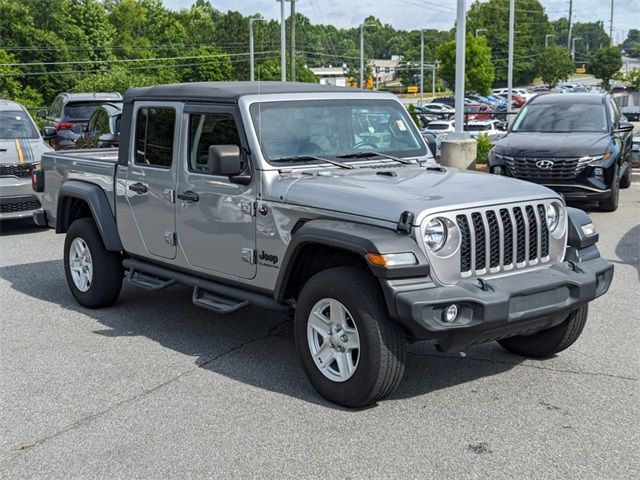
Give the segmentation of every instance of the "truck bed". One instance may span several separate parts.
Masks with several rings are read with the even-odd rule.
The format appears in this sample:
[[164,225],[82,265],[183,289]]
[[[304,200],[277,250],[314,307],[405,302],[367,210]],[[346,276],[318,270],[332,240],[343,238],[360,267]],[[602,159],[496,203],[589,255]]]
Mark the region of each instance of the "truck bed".
[[64,181],[77,180],[96,184],[100,186],[107,195],[112,211],[114,211],[114,184],[118,155],[118,148],[111,149],[95,149],[48,152],[42,155],[42,167],[45,173],[45,187],[42,202],[43,207],[49,220],[55,218],[60,187]]

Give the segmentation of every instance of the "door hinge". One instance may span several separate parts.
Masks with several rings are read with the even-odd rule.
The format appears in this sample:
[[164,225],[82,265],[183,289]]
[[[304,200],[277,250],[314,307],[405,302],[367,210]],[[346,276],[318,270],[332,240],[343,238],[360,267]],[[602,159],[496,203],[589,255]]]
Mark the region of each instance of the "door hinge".
[[176,200],[176,194],[175,190],[171,189],[167,189],[163,191],[163,195],[165,199],[169,202],[173,204],[175,204]]
[[251,264],[255,264],[256,259],[255,258],[255,250],[250,248],[243,248],[241,251],[241,256],[243,261]]
[[165,242],[174,247],[177,243],[176,233],[174,232],[165,232],[164,234],[164,238]]
[[256,215],[256,202],[254,201],[241,201],[240,205],[242,213],[247,215],[254,216]]

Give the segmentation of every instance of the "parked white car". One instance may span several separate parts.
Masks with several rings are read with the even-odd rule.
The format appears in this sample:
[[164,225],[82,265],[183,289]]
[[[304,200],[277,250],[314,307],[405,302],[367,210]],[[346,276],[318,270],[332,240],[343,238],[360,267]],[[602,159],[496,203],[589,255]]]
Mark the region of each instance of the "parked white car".
[[465,131],[473,138],[477,138],[480,134],[485,134],[493,141],[501,137],[505,134],[505,123],[499,120],[489,120],[485,121],[470,121],[465,127]]
[[[528,101],[537,94],[532,92],[531,92],[524,88],[513,88],[512,91],[513,94],[516,94],[524,98]],[[493,92],[494,95],[504,95],[508,94],[508,88],[500,88],[498,89],[494,89]]]
[[454,132],[455,128],[454,127],[454,121],[431,121],[424,130],[426,133],[430,133],[436,136],[445,133],[449,133]]

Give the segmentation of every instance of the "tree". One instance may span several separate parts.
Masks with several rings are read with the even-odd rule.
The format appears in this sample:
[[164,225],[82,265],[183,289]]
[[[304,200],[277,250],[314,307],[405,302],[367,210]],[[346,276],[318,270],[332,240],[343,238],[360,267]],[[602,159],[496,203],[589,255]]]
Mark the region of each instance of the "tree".
[[628,56],[636,58],[640,58],[640,30],[636,29],[630,29],[627,38],[624,42],[622,46]]
[[609,81],[622,67],[622,58],[620,50],[615,46],[598,49],[592,56],[589,66],[589,72],[603,81],[603,85],[605,89],[609,89]]
[[[494,68],[491,57],[491,52],[484,38],[476,38],[471,35],[467,35],[465,57],[465,90],[477,92],[481,94],[488,94],[491,89],[495,76]],[[440,69],[439,74],[442,79],[448,83],[452,89],[455,85],[455,74],[456,46],[455,41],[450,41],[439,46],[436,50],[436,56],[440,63]]]
[[199,58],[188,59],[183,63],[193,63],[194,67],[186,67],[182,70],[181,79],[184,82],[213,81],[221,81],[232,80],[234,75],[234,68],[230,57],[219,49],[215,47],[205,47],[203,48],[190,50],[185,53],[186,56]]
[[568,52],[565,48],[553,45],[545,49],[537,61],[537,70],[543,82],[553,87],[560,81],[566,80],[574,71],[574,64]]
[[8,64],[13,64],[17,62],[16,57],[0,49],[0,98],[8,99],[16,101],[28,107],[39,107],[43,106],[43,97],[35,90],[29,86],[24,87],[19,80],[19,76],[21,73],[20,69],[14,66],[5,66]]
[[[545,46],[545,34],[553,33],[552,28],[544,9],[539,0],[518,0],[514,14],[516,30],[514,45],[514,67],[513,72],[515,85],[530,83],[537,76],[536,65],[536,59]],[[482,3],[477,0],[471,6],[467,15],[467,32],[474,33],[478,29],[486,30],[480,35],[486,38],[494,59],[496,82],[507,83],[508,49],[509,0],[491,0]]]
[[[274,59],[272,60],[268,60],[261,63],[256,66],[255,79],[259,81],[281,81],[281,74],[280,61]],[[298,65],[296,68],[296,81],[301,82],[314,83],[318,83],[318,78],[307,68],[302,65]],[[287,69],[287,80],[290,80],[290,69]]]

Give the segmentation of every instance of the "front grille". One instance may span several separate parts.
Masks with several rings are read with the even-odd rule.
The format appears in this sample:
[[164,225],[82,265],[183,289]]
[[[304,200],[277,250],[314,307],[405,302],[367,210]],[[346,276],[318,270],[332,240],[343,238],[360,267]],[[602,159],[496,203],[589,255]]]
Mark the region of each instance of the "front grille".
[[460,271],[463,276],[468,276],[514,269],[549,261],[549,233],[546,223],[545,204],[514,205],[507,208],[488,209],[457,214],[455,218],[460,232]]
[[33,169],[32,164],[14,164],[12,165],[0,165],[0,176],[15,176],[19,178],[23,178],[30,177]]
[[0,213],[13,213],[25,211],[34,210],[40,208],[40,202],[37,200],[29,200],[25,201],[17,201],[13,203],[4,203],[0,204]]
[[[503,156],[502,160],[512,176],[519,178],[554,179],[572,179],[578,176],[588,164],[591,158],[544,158],[522,157],[509,157]],[[539,165],[550,166],[550,168],[540,168]]]

